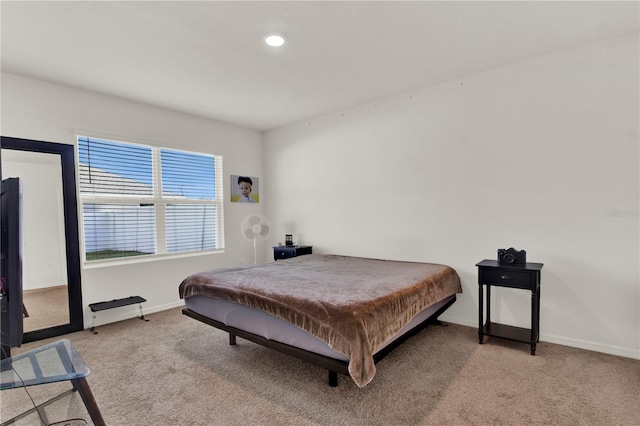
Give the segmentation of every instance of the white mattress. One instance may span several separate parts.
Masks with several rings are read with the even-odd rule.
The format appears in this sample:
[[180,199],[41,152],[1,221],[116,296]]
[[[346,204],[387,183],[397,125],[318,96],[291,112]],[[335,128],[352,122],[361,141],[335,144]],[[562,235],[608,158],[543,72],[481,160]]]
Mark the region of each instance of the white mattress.
[[[303,330],[284,320],[259,310],[222,299],[202,296],[193,296],[185,299],[185,306],[195,312],[229,326],[252,333],[267,339],[272,340],[332,358],[347,361],[346,356],[333,350],[329,345]],[[456,295],[452,295],[422,311],[394,337],[388,341],[382,349],[387,346],[430,316]]]

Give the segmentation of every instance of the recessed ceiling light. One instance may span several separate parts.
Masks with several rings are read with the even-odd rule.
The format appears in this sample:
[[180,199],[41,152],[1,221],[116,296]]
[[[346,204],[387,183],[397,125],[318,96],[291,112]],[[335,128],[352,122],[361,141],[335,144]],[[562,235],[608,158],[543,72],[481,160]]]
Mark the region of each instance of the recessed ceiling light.
[[285,43],[286,39],[285,35],[280,33],[270,33],[270,34],[265,35],[264,40],[266,44],[272,47],[279,47],[283,45]]

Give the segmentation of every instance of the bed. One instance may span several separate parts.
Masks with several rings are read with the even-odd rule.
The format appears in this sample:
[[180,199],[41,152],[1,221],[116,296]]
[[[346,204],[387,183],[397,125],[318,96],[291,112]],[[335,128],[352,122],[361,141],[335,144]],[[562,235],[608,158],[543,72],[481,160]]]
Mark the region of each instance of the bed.
[[365,387],[375,376],[377,362],[398,345],[433,321],[455,302],[457,293],[462,292],[458,274],[450,266],[428,263],[395,261],[344,256],[310,254],[266,264],[218,269],[190,275],[179,285],[179,295],[185,302],[183,314],[228,332],[230,344],[235,344],[238,336],[294,356],[329,370],[329,385],[337,386],[337,373],[349,375],[358,387]]

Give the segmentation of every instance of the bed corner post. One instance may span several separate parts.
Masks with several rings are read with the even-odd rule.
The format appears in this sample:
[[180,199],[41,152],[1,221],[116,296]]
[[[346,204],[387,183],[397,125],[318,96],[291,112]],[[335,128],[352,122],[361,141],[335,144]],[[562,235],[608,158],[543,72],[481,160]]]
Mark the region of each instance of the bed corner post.
[[229,332],[229,345],[236,345],[236,335],[232,333]]
[[330,387],[337,387],[338,385],[338,373],[334,371],[329,370],[328,373],[328,383]]

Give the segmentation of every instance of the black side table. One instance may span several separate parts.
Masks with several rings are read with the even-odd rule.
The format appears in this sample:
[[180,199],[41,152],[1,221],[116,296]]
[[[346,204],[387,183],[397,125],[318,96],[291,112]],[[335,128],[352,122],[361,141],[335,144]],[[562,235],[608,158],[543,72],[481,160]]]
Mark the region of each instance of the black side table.
[[[540,284],[541,270],[544,264],[538,263],[510,264],[502,264],[495,260],[484,260],[476,264],[478,268],[479,302],[479,327],[478,331],[479,343],[483,345],[483,339],[485,335],[527,343],[531,344],[531,355],[535,355],[536,345],[539,340],[540,300]],[[490,310],[491,286],[495,286],[531,290],[531,328],[529,329],[495,323],[490,320]],[[482,286],[486,286],[486,324],[483,319],[484,307],[484,290]]]
[[291,258],[303,255],[312,254],[312,246],[283,246],[279,247],[275,246],[277,247],[273,247],[274,251],[274,260]]

